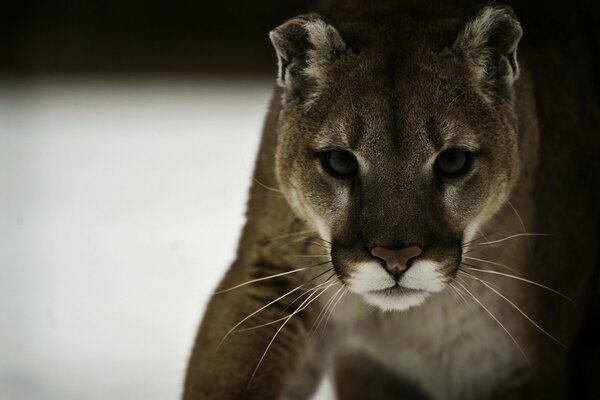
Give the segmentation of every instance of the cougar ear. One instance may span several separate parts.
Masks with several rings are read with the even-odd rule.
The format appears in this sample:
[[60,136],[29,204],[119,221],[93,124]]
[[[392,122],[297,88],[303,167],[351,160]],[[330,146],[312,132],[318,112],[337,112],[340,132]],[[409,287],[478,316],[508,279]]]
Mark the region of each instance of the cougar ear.
[[326,83],[328,65],[348,50],[347,46],[336,28],[329,24],[320,16],[316,14],[310,14],[299,16],[289,20],[270,32],[269,36],[277,54],[279,68],[277,83],[290,94],[296,93],[306,84],[321,86]]
[[482,83],[493,84],[499,84],[510,87],[519,76],[519,67],[517,61],[517,47],[523,32],[520,24],[512,10],[506,6],[488,6],[483,8],[471,19],[466,22],[459,33],[452,47],[453,52],[471,64],[476,76]]

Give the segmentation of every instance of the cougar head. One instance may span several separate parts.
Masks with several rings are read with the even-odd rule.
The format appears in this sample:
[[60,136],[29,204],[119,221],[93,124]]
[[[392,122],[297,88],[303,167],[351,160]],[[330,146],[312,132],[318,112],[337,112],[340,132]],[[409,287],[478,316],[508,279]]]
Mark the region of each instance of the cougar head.
[[388,310],[401,310],[420,304],[431,294],[442,290],[454,279],[465,243],[472,239],[478,227],[493,215],[506,201],[519,173],[517,129],[513,83],[520,73],[515,52],[522,33],[521,26],[509,8],[495,6],[483,8],[468,21],[434,20],[425,24],[403,17],[383,21],[379,27],[364,26],[358,21],[339,21],[336,27],[317,14],[301,15],[286,22],[269,33],[279,61],[278,83],[282,88],[282,109],[279,118],[275,168],[280,187],[293,210],[331,244],[331,259],[339,278],[352,291],[361,295],[367,302]]

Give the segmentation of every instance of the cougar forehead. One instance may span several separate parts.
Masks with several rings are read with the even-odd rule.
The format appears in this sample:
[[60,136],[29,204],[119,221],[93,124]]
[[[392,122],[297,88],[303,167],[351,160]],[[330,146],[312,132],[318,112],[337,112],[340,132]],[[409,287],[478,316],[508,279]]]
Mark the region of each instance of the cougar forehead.
[[[468,25],[452,40],[456,22],[442,21],[427,32],[409,20],[384,26],[378,31],[364,32],[350,24],[341,24],[341,32],[314,14],[292,20],[271,34],[280,58],[280,85],[284,88],[282,112],[279,119],[276,172],[283,192],[295,212],[332,244],[331,253],[338,275],[351,289],[363,293],[366,300],[385,308],[394,308],[384,289],[397,286],[403,287],[404,306],[419,304],[425,297],[424,292],[437,292],[453,275],[461,258],[462,244],[472,236],[479,225],[492,216],[507,198],[518,173],[517,144],[511,85],[518,71],[510,62],[514,48],[501,49],[498,58],[489,58],[494,49],[480,49],[488,59],[477,59],[477,46],[486,46],[484,24]],[[401,247],[410,245],[422,248],[422,253],[401,277],[392,277],[370,252],[373,247]],[[468,172],[456,179],[441,179],[436,172],[435,163],[441,153],[450,149],[468,154],[473,160]],[[340,150],[357,161],[356,173],[345,179],[329,175],[320,155]],[[493,26],[489,12],[481,14]]]

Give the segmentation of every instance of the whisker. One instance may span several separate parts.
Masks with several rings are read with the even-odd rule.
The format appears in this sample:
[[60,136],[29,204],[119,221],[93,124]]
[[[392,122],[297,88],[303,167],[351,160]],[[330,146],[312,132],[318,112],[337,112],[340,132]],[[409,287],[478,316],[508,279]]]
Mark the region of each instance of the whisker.
[[448,284],[448,287],[453,290],[450,290],[450,291],[455,299],[457,300],[457,304],[460,300],[455,289],[452,285],[450,281]]
[[495,289],[483,280],[474,276],[463,271],[458,272],[462,272],[463,276],[465,276],[477,280],[495,293],[507,302],[530,322],[542,332],[557,343],[564,348],[568,350],[568,347],[548,332],[539,325],[524,312],[513,302],[497,290]]
[[463,293],[459,292],[457,288],[450,282],[449,287],[453,289],[453,292],[452,292],[457,299],[458,302],[460,302],[464,303],[463,306],[468,306],[473,312],[474,308],[472,302],[468,302]]
[[301,311],[300,309],[304,304],[308,302],[307,306],[316,300],[332,286],[336,283],[332,283],[323,289],[311,300],[311,299],[318,291],[314,291],[294,312],[289,316],[286,319],[275,333],[268,344],[251,376],[247,386],[249,388],[261,364],[273,343],[278,335],[285,326],[291,319],[296,314]]
[[498,266],[503,267],[507,269],[516,273],[519,273],[516,270],[504,264],[499,263],[483,259],[474,257],[467,256],[463,256],[463,258],[477,261],[489,264]]
[[338,304],[344,297],[348,292],[348,291],[347,287],[345,289],[339,297],[335,302],[331,308],[329,312],[329,314],[322,329],[321,335],[319,340],[319,344],[321,342],[326,331],[327,326],[330,319],[335,309]]
[[[215,351],[219,351],[218,350],[227,338],[237,328],[246,321],[261,311],[273,304],[302,288],[309,283],[314,280],[331,270],[330,269],[320,273],[309,281],[302,284],[292,289],[281,296],[272,301],[265,305],[260,308],[244,318],[231,328],[224,336],[216,347]],[[331,275],[326,281],[331,278]]]
[[312,236],[311,238],[315,240],[319,240],[329,245],[333,244],[331,243],[333,242],[329,241],[317,236]]
[[523,356],[529,366],[531,367],[531,364],[526,354],[516,339],[504,325],[500,321],[490,310],[465,287],[461,282],[455,281],[458,284],[465,290],[468,295],[480,305],[487,313],[506,333],[511,339],[518,349]]
[[325,244],[323,243],[315,242],[313,237],[310,241],[308,240],[305,241],[306,244],[312,244],[320,247],[324,249],[330,250],[331,248],[331,246],[326,243]]
[[337,272],[335,271],[331,272],[333,273],[324,281],[326,282],[328,281],[335,276],[337,276]]
[[300,235],[304,235],[307,237],[314,233],[314,230],[303,230],[305,231],[300,231],[291,233],[283,234],[274,236],[265,240],[264,242],[267,243],[278,240],[286,238]]
[[327,264],[332,261],[328,259],[328,261],[309,266],[288,271],[272,275],[251,280],[234,286],[229,288],[214,292],[214,295],[222,294],[250,284],[262,281],[279,277],[306,270],[312,268]]
[[260,185],[262,187],[266,189],[274,192],[281,193],[281,190],[274,188],[268,186],[264,184],[254,177],[253,176],[253,181]]
[[318,246],[324,249],[329,250],[332,248],[328,245],[314,241],[313,241],[315,238],[309,235],[309,236],[293,240],[289,242],[278,245],[273,248],[274,250],[279,248],[288,246],[296,243],[303,242],[306,244],[312,244],[316,246]]
[[240,321],[235,325],[226,333],[217,346],[215,351],[217,351],[228,337],[236,330],[236,328],[255,315],[266,308],[301,288],[301,286],[299,286],[289,291],[283,295],[270,302],[249,315]]
[[325,304],[315,320],[312,327],[311,328],[311,332],[310,336],[311,338],[318,328],[320,324],[324,318],[329,307],[333,302],[336,296],[343,288],[343,286],[341,286],[330,298]]
[[[281,311],[281,314],[285,313],[287,310],[301,298],[312,291],[312,287],[307,289],[299,289],[305,292],[298,296],[289,304]],[[324,274],[330,271],[334,271],[332,275],[331,275],[323,282],[320,285],[327,283],[335,274],[334,268],[332,267],[308,281],[307,284],[311,282]]]
[[[512,209],[517,217],[522,227],[524,233],[527,233],[523,220],[510,200],[508,200],[507,203]],[[526,237],[527,242],[530,249],[531,251],[531,244],[529,238],[530,237]]]
[[521,234],[516,234],[500,239],[485,242],[476,244],[479,246],[490,245],[500,243],[513,238],[523,237],[534,236],[557,236],[552,234],[538,233],[519,233]]
[[[261,324],[246,328],[238,329],[234,332],[237,333],[244,332],[256,329],[277,323],[286,319],[290,316],[285,314],[285,316],[269,322]],[[329,284],[330,285],[335,283],[324,282],[310,289],[299,296],[296,300],[308,294],[320,289],[324,286]],[[305,306],[298,311],[301,311],[307,307]],[[290,306],[288,305],[286,309]]]
[[487,236],[480,231],[482,235],[476,238],[469,241],[463,243],[462,246],[464,248],[480,240],[484,239],[487,241],[489,236],[508,231],[515,228],[510,227],[504,229],[498,230],[487,234]]
[[[288,309],[292,306],[299,300],[303,297],[310,293],[314,288],[313,286],[313,288],[303,289],[300,290],[304,293],[302,293],[299,295],[283,309],[280,313],[280,315],[282,315],[286,313]],[[322,282],[325,283],[327,282]]]
[[311,238],[311,235],[306,235],[306,236],[295,239],[285,243],[280,244],[274,247],[273,249],[278,249],[282,247],[288,246],[299,242],[305,241],[310,238]]
[[577,307],[577,303],[572,299],[559,291],[547,286],[528,279],[513,275],[491,270],[480,269],[470,265],[471,264],[461,263],[467,266],[465,269],[486,273],[502,276],[510,278],[528,283],[539,287],[547,290],[560,296],[570,302]]

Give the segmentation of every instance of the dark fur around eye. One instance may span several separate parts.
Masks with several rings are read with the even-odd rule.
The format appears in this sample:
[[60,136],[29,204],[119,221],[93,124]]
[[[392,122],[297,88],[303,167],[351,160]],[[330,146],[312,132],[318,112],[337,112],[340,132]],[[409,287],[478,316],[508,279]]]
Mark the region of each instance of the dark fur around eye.
[[343,150],[332,150],[319,153],[319,157],[324,170],[330,175],[337,178],[348,178],[354,175],[358,169],[358,161],[351,153]]
[[434,168],[436,173],[440,176],[448,178],[453,178],[461,176],[470,170],[473,162],[473,153],[471,152],[460,149],[450,149],[444,151],[438,155],[437,159],[436,159]]

